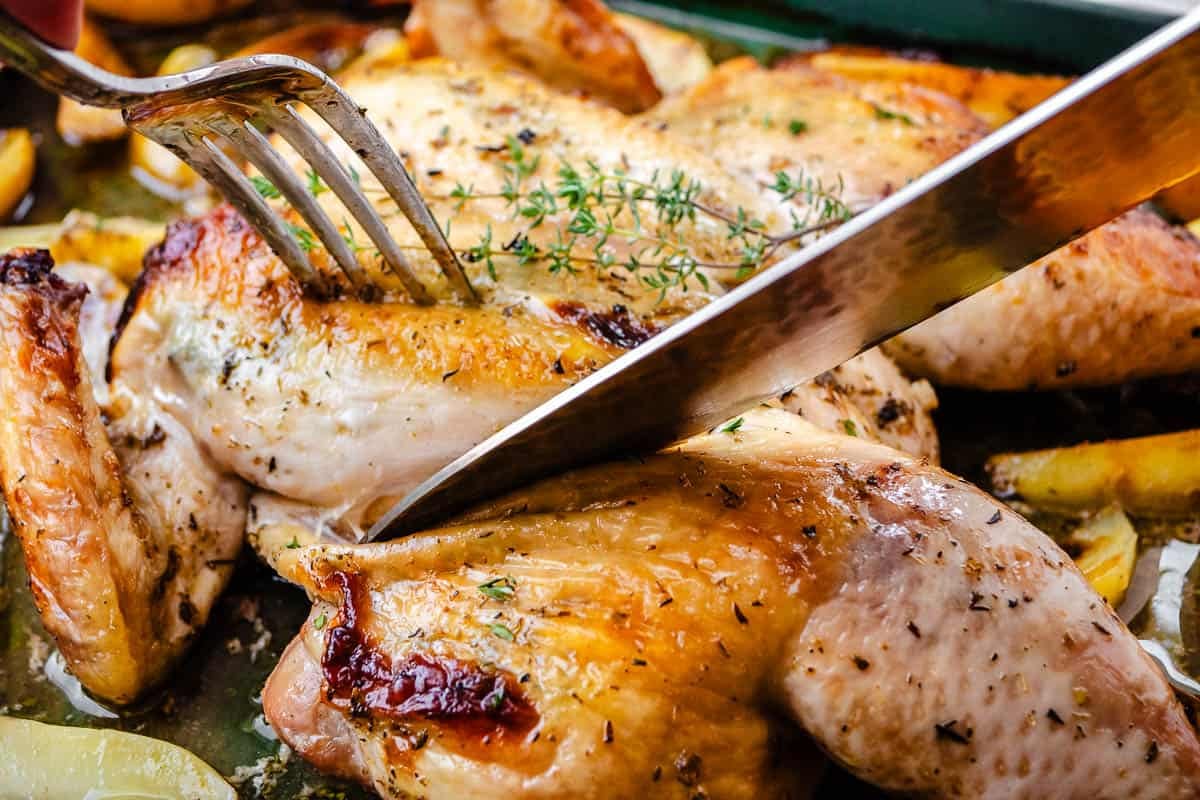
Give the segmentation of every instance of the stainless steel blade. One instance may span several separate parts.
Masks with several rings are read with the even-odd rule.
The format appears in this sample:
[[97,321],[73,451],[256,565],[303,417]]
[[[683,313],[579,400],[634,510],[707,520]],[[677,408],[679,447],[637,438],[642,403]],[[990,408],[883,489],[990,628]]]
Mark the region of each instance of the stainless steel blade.
[[834,366],[985,287],[1200,170],[1200,16],[1197,9],[1077,81],[1057,95],[814,244],[788,258],[517,420],[431,477],[403,499],[370,530],[369,539],[413,530],[488,496],[552,472],[609,456],[652,448],[701,431]]

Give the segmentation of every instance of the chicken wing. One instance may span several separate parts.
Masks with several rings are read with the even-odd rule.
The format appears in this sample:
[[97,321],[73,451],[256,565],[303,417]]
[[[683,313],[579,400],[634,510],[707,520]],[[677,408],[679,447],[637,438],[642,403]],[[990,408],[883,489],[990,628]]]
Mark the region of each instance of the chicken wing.
[[626,112],[642,111],[660,100],[658,88],[631,35],[619,25],[615,15],[599,0],[416,0],[405,27],[414,57],[441,55],[459,62],[493,68],[519,69],[536,75],[547,84],[565,91],[581,91]]
[[80,309],[87,289],[54,275],[47,251],[26,251],[0,257],[0,405],[6,412],[0,425],[0,481],[14,529],[24,550],[32,592],[44,623],[76,676],[97,696],[119,703],[131,701],[163,676],[195,636],[232,571],[245,525],[245,491],[239,482],[221,475],[178,421],[158,409],[152,396],[114,396],[107,430],[102,422],[79,337]]
[[1200,796],[1200,742],[1163,678],[1119,620],[1056,546],[1024,520],[959,479],[873,443],[827,434],[781,410],[750,413],[741,429],[701,436],[653,457],[575,471],[487,504],[447,527],[382,545],[301,547],[281,555],[280,568],[314,595],[314,610],[266,686],[263,709],[283,739],[322,767],[362,780],[386,797],[776,797],[805,788],[793,732],[800,727],[853,772],[887,789],[925,796],[1103,798]]

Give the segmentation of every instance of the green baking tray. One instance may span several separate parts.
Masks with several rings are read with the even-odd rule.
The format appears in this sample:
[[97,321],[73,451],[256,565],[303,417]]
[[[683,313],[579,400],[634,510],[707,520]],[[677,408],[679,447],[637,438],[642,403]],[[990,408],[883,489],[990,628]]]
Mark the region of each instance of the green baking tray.
[[[307,603],[300,592],[278,580],[250,558],[245,559],[207,629],[163,695],[119,721],[95,719],[72,707],[53,685],[29,678],[28,666],[42,634],[28,591],[19,548],[8,538],[0,517],[0,712],[75,725],[117,726],[183,744],[226,774],[254,773],[239,789],[242,798],[292,798],[307,790],[312,798],[368,798],[361,789],[324,778],[296,759],[280,758],[278,745],[263,736],[257,695],[264,679],[306,615]],[[1141,8],[1080,0],[776,0],[758,3],[612,1],[614,6],[702,36],[717,58],[748,52],[765,61],[789,52],[818,49],[835,42],[931,51],[953,62],[1025,71],[1081,73],[1121,50],[1169,20],[1169,15]],[[937,419],[947,469],[979,481],[982,460],[991,452],[1066,444],[1086,439],[1149,434],[1192,426],[1200,415],[1200,377],[1085,392],[1001,394],[938,390],[943,403]],[[54,140],[53,99],[11,74],[0,74],[0,128],[32,124],[44,138],[37,201],[27,221],[56,220],[68,206],[155,216],[172,212],[139,193],[135,185],[87,166],[98,161],[119,161],[123,151],[106,145],[89,151],[69,150]],[[877,800],[885,796],[834,768],[816,793],[819,800]],[[117,39],[143,56],[195,37],[194,31],[176,30],[150,36],[117,27]],[[286,0],[268,0],[260,4],[276,12],[298,6]],[[51,184],[67,175],[74,177],[66,197]],[[313,0],[301,6],[323,11],[328,4]]]

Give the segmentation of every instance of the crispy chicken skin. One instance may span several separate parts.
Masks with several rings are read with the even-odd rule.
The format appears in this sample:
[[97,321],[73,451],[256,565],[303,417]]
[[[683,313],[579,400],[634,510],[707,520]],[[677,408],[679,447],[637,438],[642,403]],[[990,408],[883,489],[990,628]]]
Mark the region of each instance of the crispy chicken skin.
[[313,613],[266,686],[263,709],[284,740],[322,766],[365,781],[386,797],[778,797],[804,788],[793,732],[796,725],[855,773],[885,788],[933,797],[1179,798],[1200,796],[1200,743],[1164,679],[1114,614],[1052,542],[1018,516],[960,479],[873,443],[825,433],[784,411],[753,411],[738,432],[703,435],[656,456],[576,471],[491,502],[444,528],[373,546],[311,546],[283,553],[280,568],[314,595]]
[[0,258],[0,406],[6,409],[0,429],[0,479],[14,529],[23,546],[33,595],[43,620],[73,672],[92,693],[118,703],[129,702],[164,675],[204,623],[214,599],[226,583],[242,541],[245,519],[244,490],[239,483],[220,476],[179,423],[159,411],[148,397],[118,399],[107,432],[96,403],[79,336],[80,310],[87,289],[55,276],[46,251],[18,251]]
[[632,36],[619,24],[616,16],[599,0],[416,0],[405,28],[414,57],[441,55],[456,61],[490,68],[517,69],[534,74],[547,84],[563,91],[579,91],[626,112],[642,111],[657,102],[662,95]]

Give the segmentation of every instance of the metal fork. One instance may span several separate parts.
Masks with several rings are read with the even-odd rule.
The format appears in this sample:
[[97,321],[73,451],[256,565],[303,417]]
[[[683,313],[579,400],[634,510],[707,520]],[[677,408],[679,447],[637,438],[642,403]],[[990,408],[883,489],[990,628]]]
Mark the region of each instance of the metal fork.
[[477,299],[462,267],[403,164],[359,106],[326,74],[302,60],[282,55],[261,55],[223,62],[176,75],[151,78],[129,78],[106,72],[67,52],[47,45],[0,11],[0,62],[15,68],[48,89],[88,105],[121,109],[129,127],[168,148],[212,184],[259,232],[299,282],[319,297],[334,294],[329,279],[313,266],[302,245],[222,147],[226,142],[268,178],[324,245],[359,296],[371,296],[378,290],[333,222],[259,127],[274,130],[295,149],[356,219],[415,302],[425,304],[433,300],[355,179],[303,117],[297,106],[308,106],[349,146],[376,177],[412,225],[459,296],[470,303]]

